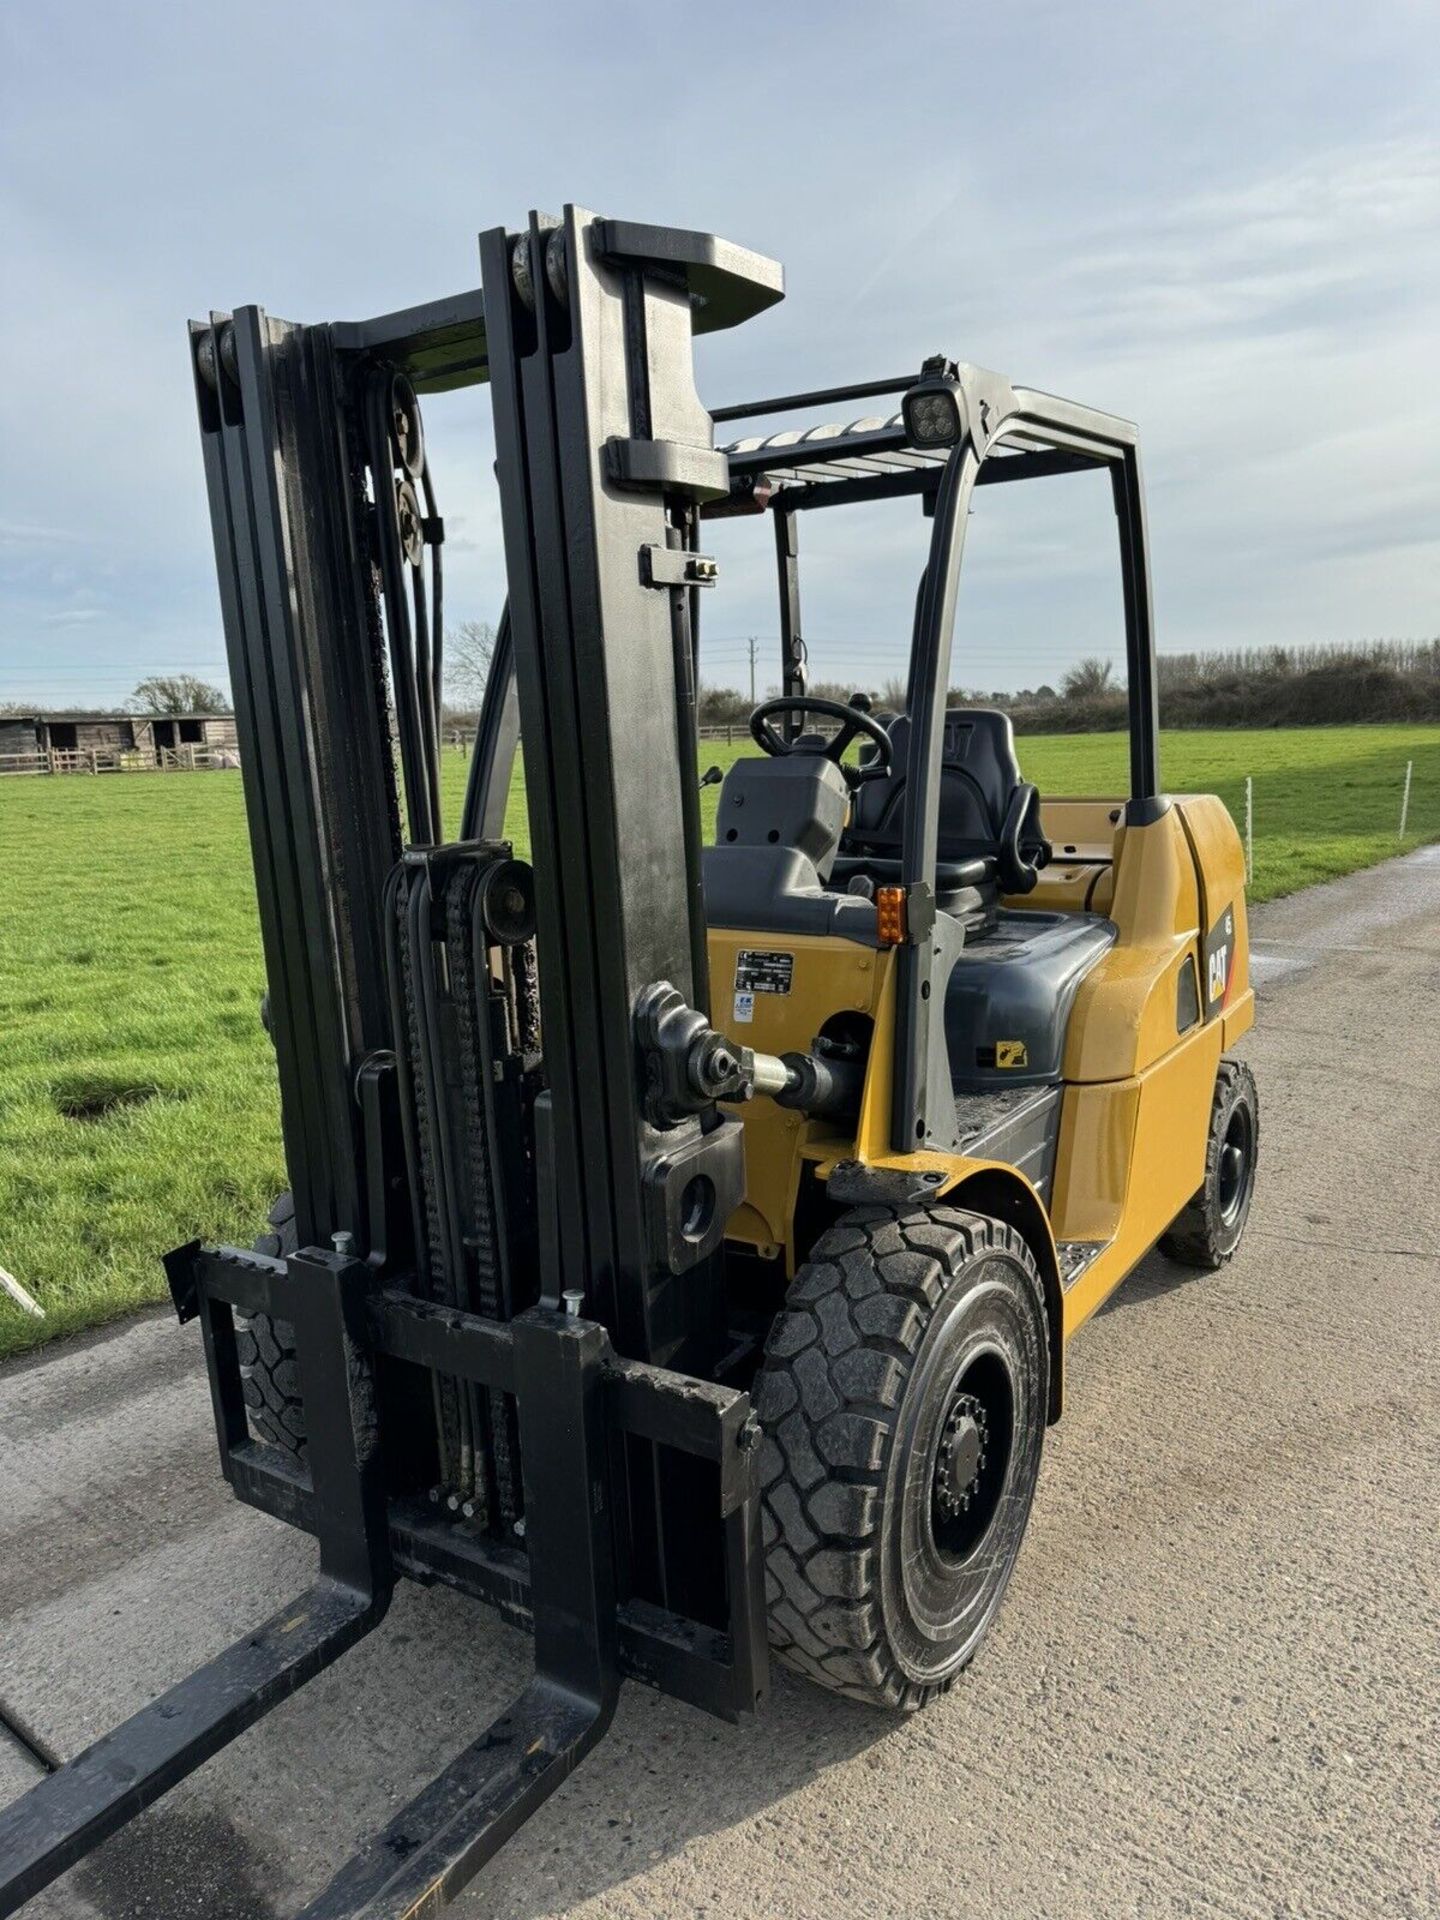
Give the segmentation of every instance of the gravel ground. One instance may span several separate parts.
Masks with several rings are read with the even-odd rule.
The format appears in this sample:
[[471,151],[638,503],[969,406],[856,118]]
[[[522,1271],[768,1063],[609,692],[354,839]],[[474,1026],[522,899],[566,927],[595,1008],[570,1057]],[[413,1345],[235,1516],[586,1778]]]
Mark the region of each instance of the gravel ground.
[[[1440,848],[1259,910],[1260,1023],[1244,1047],[1261,1083],[1264,1164],[1244,1250],[1220,1276],[1197,1278],[1151,1255],[1074,1345],[1066,1418],[1049,1438],[1030,1535],[992,1641],[954,1694],[904,1722],[836,1703],[780,1676],[766,1718],[740,1730],[628,1687],[610,1737],[492,1865],[456,1914],[538,1920],[545,1916],[725,1915],[727,1920],[1053,1916],[1429,1916],[1440,1912],[1435,1755],[1440,1684],[1435,1513],[1440,1507],[1440,1399],[1435,1390],[1440,1231]],[[308,1583],[310,1543],[230,1500],[216,1474],[198,1336],[153,1315],[0,1371],[0,1703],[66,1757]],[[34,1915],[133,1920],[262,1920],[291,1913],[350,1851],[519,1689],[528,1668],[526,1641],[456,1595],[405,1588],[379,1631],[34,1903]],[[0,1732],[0,1801],[20,1792],[29,1770],[21,1748]]]

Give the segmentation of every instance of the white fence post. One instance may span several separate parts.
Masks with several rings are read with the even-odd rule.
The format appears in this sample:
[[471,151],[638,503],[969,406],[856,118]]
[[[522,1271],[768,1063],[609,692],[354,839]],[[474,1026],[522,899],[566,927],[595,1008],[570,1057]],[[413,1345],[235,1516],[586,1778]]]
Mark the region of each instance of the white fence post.
[[4,1268],[0,1268],[0,1286],[16,1303],[22,1310],[37,1318],[45,1319],[45,1311],[20,1283],[10,1274]]
[[1404,780],[1398,837],[1403,838],[1406,831],[1410,798],[1413,769],[1413,759],[1407,762]]
[[1253,884],[1254,874],[1253,845],[1253,776],[1246,776],[1245,814],[1245,851],[1247,884]]

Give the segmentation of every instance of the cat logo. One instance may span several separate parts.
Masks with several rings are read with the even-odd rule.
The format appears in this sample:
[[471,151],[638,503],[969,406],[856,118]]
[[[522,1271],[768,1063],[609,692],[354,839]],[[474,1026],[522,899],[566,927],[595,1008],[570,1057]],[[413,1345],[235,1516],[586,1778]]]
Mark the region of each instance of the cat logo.
[[1229,945],[1221,945],[1209,955],[1209,997],[1212,1001],[1223,998],[1227,984],[1229,967]]
[[1234,947],[1234,908],[1226,910],[1211,930],[1205,943],[1207,1005],[1213,1010],[1224,1004],[1229,989]]
[[1021,1040],[1002,1040],[996,1042],[995,1055],[995,1064],[998,1069],[1016,1069],[1025,1068],[1028,1064],[1027,1044]]

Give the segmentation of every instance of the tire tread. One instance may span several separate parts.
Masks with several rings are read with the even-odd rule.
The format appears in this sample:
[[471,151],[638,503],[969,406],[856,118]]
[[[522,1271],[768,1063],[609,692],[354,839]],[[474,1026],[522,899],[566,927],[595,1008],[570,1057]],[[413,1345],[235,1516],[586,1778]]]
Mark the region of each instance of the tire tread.
[[880,1207],[855,1209],[820,1236],[787,1293],[786,1308],[776,1319],[755,1386],[756,1410],[765,1434],[761,1461],[762,1521],[771,1647],[782,1662],[827,1690],[866,1704],[912,1712],[949,1689],[958,1674],[924,1686],[908,1679],[889,1646],[880,1609],[877,1553],[881,1503],[900,1402],[934,1309],[963,1263],[987,1251],[1009,1254],[1028,1270],[1040,1300],[1044,1294],[1031,1250],[1017,1230],[996,1219],[946,1207],[908,1213]]
[[[306,1428],[296,1363],[293,1330],[289,1324],[263,1313],[248,1317],[236,1316],[236,1340],[243,1394],[250,1425],[258,1438],[303,1462],[307,1453]],[[254,1242],[254,1251],[277,1259],[295,1250],[297,1244],[293,1195],[287,1191],[279,1196],[269,1213],[269,1229]]]
[[1216,1246],[1217,1221],[1213,1199],[1217,1184],[1219,1158],[1224,1132],[1221,1118],[1229,1112],[1237,1094],[1249,1098],[1254,1122],[1253,1150],[1258,1152],[1260,1128],[1258,1092],[1251,1068],[1243,1061],[1223,1056],[1218,1069],[1207,1135],[1204,1178],[1199,1188],[1158,1242],[1160,1251],[1174,1261],[1204,1271],[1218,1271],[1232,1258],[1240,1241],[1223,1253]]

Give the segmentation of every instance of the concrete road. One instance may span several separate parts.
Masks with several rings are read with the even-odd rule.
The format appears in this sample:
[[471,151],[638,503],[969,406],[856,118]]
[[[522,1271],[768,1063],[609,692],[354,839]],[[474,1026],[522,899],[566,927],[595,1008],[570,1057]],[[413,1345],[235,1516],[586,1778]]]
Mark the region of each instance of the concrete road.
[[[629,1687],[610,1738],[487,1871],[461,1916],[726,1916],[728,1920],[912,1920],[916,1916],[1430,1916],[1440,1911],[1437,1775],[1440,1229],[1440,848],[1258,912],[1261,1024],[1246,1047],[1262,1088],[1263,1169],[1245,1250],[1219,1277],[1197,1278],[1152,1255],[1074,1346],[1069,1412],[1048,1443],[1031,1531],[993,1639],[958,1690],[924,1715],[900,1722],[835,1702],[781,1676],[767,1718],[740,1730]],[[41,1743],[66,1757],[307,1583],[311,1544],[228,1500],[216,1478],[198,1340],[156,1316],[0,1373],[0,1702]],[[34,1904],[35,1915],[257,1920],[286,1915],[514,1693],[528,1668],[525,1640],[456,1596],[404,1588],[382,1629]],[[15,1739],[0,1736],[0,1798],[19,1791],[31,1766]]]

